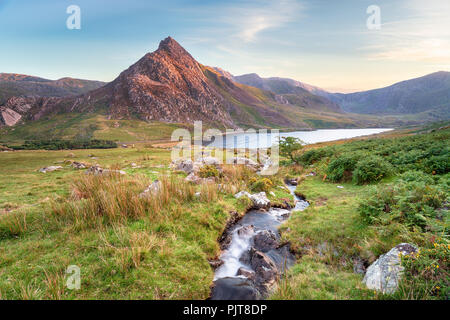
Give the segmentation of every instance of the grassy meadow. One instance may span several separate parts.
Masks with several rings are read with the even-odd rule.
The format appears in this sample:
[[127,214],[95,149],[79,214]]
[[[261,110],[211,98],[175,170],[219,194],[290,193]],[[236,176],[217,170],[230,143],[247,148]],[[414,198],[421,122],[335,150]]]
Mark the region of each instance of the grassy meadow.
[[[305,211],[295,213],[280,228],[283,239],[290,242],[298,261],[278,282],[270,299],[442,299],[448,296],[448,183],[449,129],[422,134],[398,131],[374,137],[306,146],[294,159],[297,163],[284,159],[277,175],[263,179],[242,166],[225,166],[222,174],[216,176],[216,183],[195,185],[184,181],[185,174],[169,170],[170,150],[137,143],[134,147],[96,150],[28,151],[0,152],[0,299],[207,299],[214,272],[208,261],[217,258],[220,253],[218,242],[232,211],[242,216],[250,205],[248,199],[234,199],[233,194],[239,190],[275,192],[268,197],[275,203],[293,199],[287,190],[281,188],[286,177],[298,179],[297,193],[305,196],[311,204]],[[399,291],[393,295],[382,295],[367,289],[362,282],[362,275],[353,271],[354,260],[368,264],[400,242],[412,242],[422,250],[421,258],[405,260],[405,276]],[[71,167],[71,161],[126,171],[126,175],[93,176]],[[81,290],[69,290],[66,286],[66,268],[75,264],[81,268]],[[157,178],[161,181],[161,191],[149,198],[138,195]],[[51,165],[61,165],[63,169],[43,174],[37,170]]]

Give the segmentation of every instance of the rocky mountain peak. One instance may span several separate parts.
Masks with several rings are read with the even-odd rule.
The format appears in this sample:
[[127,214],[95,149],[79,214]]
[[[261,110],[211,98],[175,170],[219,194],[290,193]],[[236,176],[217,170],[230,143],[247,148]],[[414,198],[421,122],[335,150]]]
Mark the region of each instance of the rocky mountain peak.
[[192,59],[193,59],[191,55],[175,40],[171,37],[169,36],[160,42],[157,52],[164,52],[175,58],[177,57],[188,56]]

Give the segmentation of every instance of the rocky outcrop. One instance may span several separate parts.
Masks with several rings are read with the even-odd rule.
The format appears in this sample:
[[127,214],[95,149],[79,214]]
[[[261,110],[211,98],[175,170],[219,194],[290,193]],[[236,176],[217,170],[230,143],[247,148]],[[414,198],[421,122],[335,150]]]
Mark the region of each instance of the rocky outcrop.
[[246,191],[241,191],[234,195],[234,197],[238,199],[244,196],[248,197],[253,203],[254,208],[260,208],[258,209],[268,208],[270,205],[270,201],[267,197],[265,192],[255,193],[257,194],[251,194]]
[[385,293],[394,293],[397,289],[402,272],[404,269],[401,265],[401,259],[400,255],[413,254],[417,251],[417,248],[413,245],[406,243],[401,243],[385,254],[381,256],[372,264],[368,268],[363,281],[369,289],[376,290]]
[[87,167],[87,165],[83,163],[75,161],[74,160],[71,164],[72,167],[76,169],[86,169]]
[[256,283],[262,292],[267,292],[270,287],[274,284],[279,275],[279,272],[277,267],[273,260],[269,258],[266,254],[253,248],[250,251],[250,261],[252,269],[255,270],[255,279]]
[[235,157],[228,160],[227,158],[227,163],[230,164],[241,164],[246,166],[251,169],[256,171],[257,170],[261,168],[261,165],[255,161],[249,158],[241,157]]
[[22,117],[21,114],[20,114],[13,110],[9,108],[4,107],[0,107],[0,126],[4,125],[8,126],[12,126],[16,124],[20,121]]
[[278,246],[277,239],[277,238],[274,232],[270,230],[263,230],[259,232],[253,237],[253,241],[254,245],[253,246],[262,252],[266,252],[276,248]]
[[109,111],[116,118],[127,118],[136,114],[146,120],[156,120],[166,122],[176,122],[191,123],[195,120],[202,120],[209,123],[214,122],[233,127],[233,122],[223,106],[224,99],[210,83],[204,74],[199,63],[183,48],[173,38],[169,37],[160,42],[158,50],[147,54],[137,62],[119,75],[120,76],[106,86],[110,98],[109,105]]

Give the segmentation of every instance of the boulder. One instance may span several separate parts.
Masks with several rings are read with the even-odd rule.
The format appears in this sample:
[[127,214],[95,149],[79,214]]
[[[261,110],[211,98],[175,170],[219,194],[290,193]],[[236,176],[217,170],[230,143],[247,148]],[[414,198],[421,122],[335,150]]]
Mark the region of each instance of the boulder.
[[270,206],[270,201],[267,197],[265,192],[259,192],[261,193],[253,194],[252,194],[250,198],[253,202],[254,206],[258,208],[266,208]]
[[211,300],[257,300],[261,299],[261,295],[255,286],[253,282],[248,279],[243,278],[239,277],[225,277],[227,278],[222,278],[215,281],[211,291]]
[[158,180],[156,180],[146,188],[139,196],[140,197],[148,197],[155,194],[160,191],[161,187],[161,182]]
[[246,191],[241,191],[237,193],[233,196],[237,199],[242,198],[240,197],[247,196],[249,199],[251,196],[251,194]]
[[238,276],[242,276],[250,280],[255,280],[255,272],[251,270],[248,270],[242,267],[238,269],[237,274]]
[[277,247],[277,238],[274,232],[270,230],[263,230],[259,232],[253,237],[254,248],[262,252],[266,252]]
[[191,172],[185,179],[185,181],[190,182],[197,184],[199,184],[202,180],[203,179],[198,176],[193,172]]
[[239,236],[242,237],[248,238],[250,236],[254,233],[254,226],[252,225],[246,225],[242,227],[241,227],[236,231]]
[[268,289],[276,280],[279,274],[278,269],[275,263],[264,253],[253,248],[250,249],[251,265],[252,269],[255,270],[256,277],[256,281],[263,289],[263,291]]
[[83,163],[77,162],[75,161],[71,163],[71,166],[76,169],[84,169],[88,166]]
[[270,201],[267,197],[265,192],[261,192],[256,194],[251,194],[245,191],[240,191],[240,192],[234,195],[234,197],[238,199],[244,196],[248,197],[253,202],[253,206],[256,208],[266,208],[270,206]]
[[105,174],[116,174],[125,175],[126,173],[125,171],[119,170],[113,170],[101,168],[102,167],[95,165],[97,166],[92,166],[86,170],[86,174],[102,175]]
[[399,281],[402,273],[404,269],[401,265],[401,260],[400,255],[413,254],[417,251],[417,248],[413,245],[406,243],[401,243],[385,254],[380,256],[374,263],[369,266],[365,275],[363,281],[369,289],[371,289],[390,294],[395,292],[397,290]]
[[256,171],[256,170],[260,168],[260,164],[253,160],[248,158],[242,157],[235,157],[228,160],[227,159],[227,163],[232,164],[242,164]]
[[203,163],[205,165],[213,165],[217,167],[220,166],[220,163],[218,159],[213,157],[207,156],[208,157],[204,157],[197,160],[196,163]]
[[187,173],[189,174],[193,172],[194,170],[194,165],[192,160],[188,159],[179,159],[177,160],[172,162],[170,166],[173,170],[186,172]]
[[296,186],[298,185],[298,182],[296,178],[285,178],[285,183],[289,185]]
[[216,269],[222,265],[223,265],[224,262],[222,260],[218,259],[214,259],[212,260],[208,260],[209,263],[213,269]]
[[46,167],[39,169],[39,172],[44,173],[55,171],[63,168],[61,167],[63,166],[48,166],[50,167]]
[[196,173],[205,165],[212,165],[214,166],[221,171],[219,159],[212,157],[205,157],[197,159],[194,163],[192,160],[188,159],[179,159],[172,162],[170,166],[173,170],[186,172],[187,174]]

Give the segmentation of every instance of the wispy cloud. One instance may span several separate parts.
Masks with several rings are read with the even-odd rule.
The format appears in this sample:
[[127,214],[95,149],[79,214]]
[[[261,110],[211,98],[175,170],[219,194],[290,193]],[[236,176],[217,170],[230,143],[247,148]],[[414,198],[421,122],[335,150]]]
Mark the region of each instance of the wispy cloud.
[[245,42],[255,42],[259,34],[267,30],[281,27],[299,18],[303,7],[299,1],[294,0],[266,1],[251,1],[245,2],[238,6],[234,6],[229,8],[224,8],[222,17],[218,17],[229,26],[233,36],[238,38]]
[[367,39],[372,43],[363,49],[368,50],[367,57],[370,60],[414,61],[445,63],[450,63],[450,21],[448,15],[450,11],[450,2],[447,0],[411,0],[401,9],[409,11],[408,18],[397,21],[387,22],[383,24],[381,30],[376,32],[367,32]]

